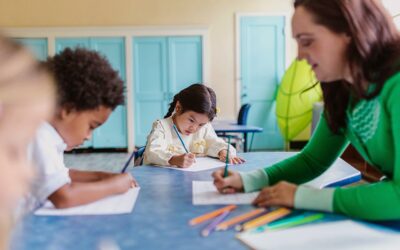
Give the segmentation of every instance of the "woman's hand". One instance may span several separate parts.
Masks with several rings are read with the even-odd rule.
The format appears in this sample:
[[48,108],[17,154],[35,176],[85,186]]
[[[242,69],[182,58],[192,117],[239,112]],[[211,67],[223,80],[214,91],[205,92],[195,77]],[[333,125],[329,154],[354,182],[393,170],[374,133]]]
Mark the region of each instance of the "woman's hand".
[[224,169],[221,169],[214,172],[213,172],[212,176],[214,179],[214,184],[220,193],[229,194],[243,191],[243,185],[242,180],[238,172],[234,171],[228,171],[228,176],[224,178]]
[[[241,164],[245,162],[245,160],[235,155],[231,156],[230,154],[229,159],[229,164]],[[223,150],[221,150],[218,155],[219,156],[219,160],[223,162],[226,162],[227,150],[225,149]]]
[[196,159],[195,154],[191,153],[188,153],[184,154],[171,157],[170,161],[169,159],[169,164],[181,168],[187,168],[194,164]]
[[257,198],[253,201],[253,205],[256,205],[261,207],[270,206],[277,206],[294,207],[294,202],[295,194],[297,189],[297,185],[283,181],[281,181],[275,185],[270,187],[263,188]]

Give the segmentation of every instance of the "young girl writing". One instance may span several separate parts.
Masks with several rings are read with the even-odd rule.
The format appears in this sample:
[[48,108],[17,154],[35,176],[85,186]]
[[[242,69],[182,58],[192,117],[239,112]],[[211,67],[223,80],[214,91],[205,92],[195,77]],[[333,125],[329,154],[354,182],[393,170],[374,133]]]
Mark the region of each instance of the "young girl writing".
[[[186,168],[191,166],[195,161],[196,156],[206,156],[216,157],[225,162],[227,154],[228,145],[220,137],[219,139],[210,123],[216,115],[216,96],[214,91],[210,88],[202,84],[194,84],[179,92],[174,98],[164,119],[154,122],[152,130],[148,137],[146,148],[144,155],[144,164],[150,164],[166,166],[175,166],[181,168]],[[229,162],[235,164],[239,164],[244,161],[236,155],[236,151],[233,146],[229,146]]]
[[[308,60],[322,86],[325,105],[325,109],[314,135],[302,152],[271,167],[247,173],[230,172],[229,177],[223,178],[221,170],[213,173],[216,187],[222,192],[252,191],[263,189],[253,203],[260,206],[282,206],[336,212],[363,219],[378,220],[400,219],[400,49],[400,35],[391,18],[378,0],[295,0],[295,11],[292,21],[293,36],[298,44],[298,58]],[[341,154],[350,142],[357,149],[366,161],[377,168],[385,175],[385,179],[376,183],[344,188],[328,188],[320,190],[300,185],[322,174]]]

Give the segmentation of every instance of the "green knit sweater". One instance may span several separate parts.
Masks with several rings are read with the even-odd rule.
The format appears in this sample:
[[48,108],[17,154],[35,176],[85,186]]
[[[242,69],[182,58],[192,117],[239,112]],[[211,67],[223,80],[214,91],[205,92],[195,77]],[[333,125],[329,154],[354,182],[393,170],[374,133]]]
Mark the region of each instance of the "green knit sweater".
[[367,162],[379,169],[387,178],[377,183],[351,187],[338,188],[316,189],[300,185],[295,194],[295,208],[328,211],[342,213],[357,218],[375,220],[400,219],[400,73],[397,73],[386,82],[379,96],[369,101],[363,100],[357,103],[353,109],[347,111],[348,124],[345,132],[341,135],[333,134],[327,125],[326,118],[322,116],[314,135],[304,149],[298,154],[294,156],[265,169],[244,173],[240,173],[244,184],[244,188],[246,192],[258,190],[266,186],[273,185],[282,180],[297,184],[302,184],[315,178],[324,172],[341,154],[350,142],[354,146]]

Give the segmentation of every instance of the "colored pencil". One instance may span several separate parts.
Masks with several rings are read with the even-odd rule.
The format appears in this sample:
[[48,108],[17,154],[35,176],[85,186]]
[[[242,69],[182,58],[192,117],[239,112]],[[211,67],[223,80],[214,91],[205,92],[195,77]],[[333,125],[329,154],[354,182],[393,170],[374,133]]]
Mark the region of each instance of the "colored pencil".
[[255,219],[245,223],[242,225],[236,228],[236,229],[240,231],[244,231],[269,223],[285,216],[292,212],[290,211],[292,210],[285,208],[279,208]]
[[301,215],[279,221],[262,226],[258,227],[255,231],[260,232],[267,230],[276,230],[288,228],[297,226],[302,225],[316,221],[321,219],[324,218],[324,214],[316,214],[312,215]]
[[218,216],[219,215],[226,211],[231,211],[233,210],[238,206],[234,205],[229,205],[211,212],[205,214],[197,217],[189,221],[189,224],[193,226]]
[[229,135],[228,138],[228,144],[226,157],[225,162],[224,177],[224,178],[228,176],[228,172],[229,158],[229,151],[230,141],[231,137]]
[[217,217],[206,227],[201,231],[201,235],[204,237],[206,237],[217,228],[215,227],[220,223],[229,215],[230,211],[231,210],[226,210],[228,211],[225,211]]
[[132,153],[128,160],[125,164],[121,171],[121,173],[125,173],[125,172],[127,169],[135,154],[136,153]]
[[174,123],[173,127],[180,141],[183,146],[186,153],[190,153],[189,152],[185,144],[184,143],[184,142],[181,137],[179,132],[175,124]]
[[260,208],[258,209],[252,210],[251,212],[245,213],[241,215],[235,217],[231,219],[221,223],[217,225],[216,230],[218,231],[227,230],[228,228],[240,223],[241,223],[263,213],[267,211],[268,210],[264,208]]

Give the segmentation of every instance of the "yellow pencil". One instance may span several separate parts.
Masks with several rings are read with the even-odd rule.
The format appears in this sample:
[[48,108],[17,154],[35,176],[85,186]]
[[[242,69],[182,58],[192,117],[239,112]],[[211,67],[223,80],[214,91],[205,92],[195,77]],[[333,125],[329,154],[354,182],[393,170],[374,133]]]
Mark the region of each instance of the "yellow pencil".
[[231,219],[221,223],[217,225],[216,229],[217,231],[226,230],[230,227],[241,222],[245,221],[262,213],[268,210],[264,209],[266,208],[261,208],[252,211],[235,217]]
[[229,205],[217,210],[211,212],[197,217],[189,221],[190,226],[191,225],[195,225],[201,223],[205,221],[213,218],[216,217],[226,211],[231,211],[233,210],[238,206],[234,205]]
[[259,217],[246,223],[245,223],[241,226],[237,228],[237,230],[242,231],[248,230],[252,228],[260,226],[276,220],[285,216],[292,212],[290,211],[292,210],[285,208],[280,208],[278,209],[273,211],[265,215]]

